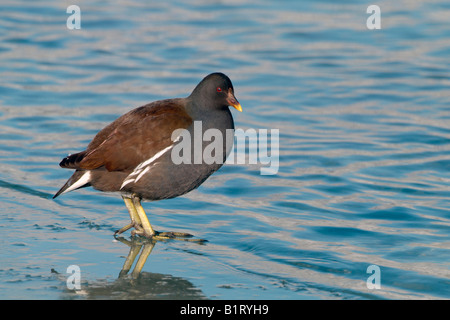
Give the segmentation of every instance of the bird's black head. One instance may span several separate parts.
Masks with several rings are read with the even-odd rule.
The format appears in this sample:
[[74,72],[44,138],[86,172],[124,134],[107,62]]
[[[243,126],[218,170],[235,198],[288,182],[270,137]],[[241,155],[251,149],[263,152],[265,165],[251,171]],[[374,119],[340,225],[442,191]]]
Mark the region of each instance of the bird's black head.
[[211,108],[221,109],[228,106],[232,106],[242,112],[242,108],[234,95],[234,90],[230,79],[224,73],[212,73],[207,76],[199,83],[190,96],[190,98],[197,102],[197,104]]

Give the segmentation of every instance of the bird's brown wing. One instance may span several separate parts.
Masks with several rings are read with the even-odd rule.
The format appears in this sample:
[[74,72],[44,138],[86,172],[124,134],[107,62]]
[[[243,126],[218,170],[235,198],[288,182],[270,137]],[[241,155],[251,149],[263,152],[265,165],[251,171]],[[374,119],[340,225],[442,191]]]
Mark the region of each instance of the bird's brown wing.
[[122,116],[99,132],[84,151],[71,156],[76,160],[76,163],[72,163],[72,168],[90,170],[104,167],[109,171],[124,171],[133,170],[136,166],[150,158],[160,151],[169,146],[173,143],[171,136],[173,131],[180,128],[186,128],[192,123],[192,119],[184,109],[184,99],[172,99],[168,100],[157,101],[145,106],[137,108]]

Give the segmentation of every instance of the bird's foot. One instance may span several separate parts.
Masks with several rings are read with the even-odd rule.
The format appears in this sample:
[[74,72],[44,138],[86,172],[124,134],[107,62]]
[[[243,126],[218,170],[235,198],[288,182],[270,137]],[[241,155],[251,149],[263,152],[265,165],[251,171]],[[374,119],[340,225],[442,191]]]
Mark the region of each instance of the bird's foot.
[[201,239],[194,239],[192,234],[180,232],[161,232],[155,231],[154,234],[150,234],[143,229],[137,230],[139,229],[136,229],[131,232],[132,236],[136,235],[144,237],[150,239],[159,241],[172,240],[179,240],[184,241],[195,242],[200,243],[207,242],[207,240]]
[[192,238],[194,237],[192,234],[180,232],[156,232],[154,236],[153,237],[157,240],[178,240],[191,242],[202,243],[207,242],[207,240],[203,239]]
[[114,234],[116,236],[130,229],[131,228],[135,228],[131,232],[131,236],[139,236],[147,238],[153,240],[177,240],[195,242],[200,243],[207,242],[207,240],[201,239],[193,239],[194,236],[192,234],[181,232],[161,232],[150,230],[145,230],[142,225],[134,221],[127,225],[116,231]]
[[143,233],[144,231],[142,226],[138,223],[134,221],[131,221],[130,224],[127,225],[118,230],[115,231],[114,235],[119,235],[124,232],[130,229],[130,228],[134,228],[135,230],[131,230],[132,236],[134,232]]
[[156,235],[162,237],[171,238],[169,239],[176,238],[192,238],[193,236],[192,234],[180,232],[156,232]]

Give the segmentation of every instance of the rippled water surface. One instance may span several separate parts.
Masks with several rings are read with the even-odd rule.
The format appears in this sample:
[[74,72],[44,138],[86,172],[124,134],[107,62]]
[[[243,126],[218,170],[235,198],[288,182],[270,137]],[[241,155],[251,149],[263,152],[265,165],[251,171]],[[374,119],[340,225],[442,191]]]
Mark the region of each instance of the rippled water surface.
[[[450,23],[450,5],[445,1],[377,1],[381,9],[381,30],[367,30],[367,4],[348,0],[337,4],[331,1],[115,1],[108,5],[102,1],[81,2],[81,30],[69,30],[66,25],[68,1],[4,1],[0,6],[0,299],[192,298],[199,299],[450,299],[450,125]],[[227,164],[198,189],[178,199],[143,204],[157,230],[186,231],[208,240],[206,244],[176,241],[158,242],[154,245],[131,240],[129,232],[116,241],[112,232],[128,222],[128,213],[119,195],[101,193],[88,187],[52,200],[53,195],[71,174],[57,165],[65,155],[83,150],[98,130],[128,110],[157,99],[186,96],[204,76],[217,70],[226,73],[232,80],[244,113],[232,110],[237,128],[280,129],[278,174],[260,175],[261,164],[249,165]],[[81,290],[73,291],[66,286],[69,265],[78,265],[81,272]],[[373,264],[379,267],[381,289],[369,289],[367,268]],[[147,259],[140,272],[127,271],[126,262],[130,253]]]

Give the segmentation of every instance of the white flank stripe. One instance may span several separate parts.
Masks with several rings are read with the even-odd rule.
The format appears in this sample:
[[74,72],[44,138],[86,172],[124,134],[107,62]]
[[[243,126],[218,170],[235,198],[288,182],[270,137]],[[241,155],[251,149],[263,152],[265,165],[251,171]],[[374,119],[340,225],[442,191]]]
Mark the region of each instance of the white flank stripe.
[[134,181],[134,179],[126,179],[128,180],[124,180],[124,182],[122,184],[120,189],[121,189],[126,185]]
[[144,162],[137,166],[135,170],[138,169],[140,169],[150,164],[161,156],[167,151],[173,147],[173,145],[171,145],[160,151],[152,157]]
[[91,173],[90,171],[86,171],[78,180],[63,192],[62,193],[62,194],[68,192],[69,192],[83,186],[91,181]]
[[148,166],[136,177],[135,182],[137,182],[150,168],[150,166]]
[[[150,169],[150,165],[159,158],[165,153],[173,147],[173,144],[172,144],[155,154],[154,156],[138,165],[133,171],[133,172],[129,174],[122,184],[120,189],[121,189],[126,185],[132,182],[136,182]],[[137,176],[138,177],[134,178],[133,177],[133,176]]]

